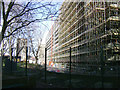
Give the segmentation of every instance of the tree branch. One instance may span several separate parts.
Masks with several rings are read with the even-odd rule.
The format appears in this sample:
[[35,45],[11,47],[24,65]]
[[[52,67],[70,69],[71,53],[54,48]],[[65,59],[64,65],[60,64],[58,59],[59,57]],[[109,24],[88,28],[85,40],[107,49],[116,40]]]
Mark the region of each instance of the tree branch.
[[50,17],[47,16],[46,18],[42,19],[37,19],[30,21],[29,20],[27,24],[22,23],[22,25],[17,28],[16,28],[8,35],[3,37],[5,37],[5,38],[10,36],[11,35],[16,31],[19,29],[23,28],[23,27],[27,26],[32,23],[38,21],[40,22],[41,20],[44,21],[48,19]]
[[42,5],[38,7],[29,9],[25,11],[25,10],[29,4],[30,2],[27,3],[27,4],[22,11],[23,12],[21,12],[17,15],[13,17],[9,20],[8,19],[8,24],[14,19],[18,17],[22,16],[26,13],[30,11],[38,9],[44,7],[46,7],[46,5],[50,6],[54,6],[52,4],[48,4]]
[[6,14],[6,21],[12,8],[14,4],[14,2],[10,2],[10,5],[9,3],[8,8]]

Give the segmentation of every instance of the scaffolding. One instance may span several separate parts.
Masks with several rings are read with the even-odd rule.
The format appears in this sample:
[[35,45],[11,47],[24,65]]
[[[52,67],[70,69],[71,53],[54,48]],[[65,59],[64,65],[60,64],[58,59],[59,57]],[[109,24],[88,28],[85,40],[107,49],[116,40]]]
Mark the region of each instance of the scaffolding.
[[[57,30],[55,27],[55,33],[53,34],[57,34],[55,42],[58,42],[54,44],[56,45],[57,43],[57,46],[54,52],[54,54],[53,56],[55,60],[55,63],[61,64],[62,65],[61,69],[63,67],[67,69],[65,70],[69,70],[69,56],[70,54],[69,49],[71,46],[71,60],[72,64],[71,69],[73,72],[82,72],[82,70],[86,69],[86,72],[83,73],[89,73],[87,72],[88,70],[87,69],[91,70],[94,69],[99,69],[101,61],[101,47],[103,50],[103,52],[102,52],[105,64],[106,63],[108,63],[112,61],[120,61],[120,53],[119,55],[120,49],[120,26],[119,28],[120,20],[120,15],[119,17],[120,10],[120,6],[118,2],[106,2],[103,0],[103,2],[72,2],[66,3],[65,1],[61,7],[61,15],[59,15],[60,20],[57,24]],[[50,40],[46,41],[49,42],[49,41]]]

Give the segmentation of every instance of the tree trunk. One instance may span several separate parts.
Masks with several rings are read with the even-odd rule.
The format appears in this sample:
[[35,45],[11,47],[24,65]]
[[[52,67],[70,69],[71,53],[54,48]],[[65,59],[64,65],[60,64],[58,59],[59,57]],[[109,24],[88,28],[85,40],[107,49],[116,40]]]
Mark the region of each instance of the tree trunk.
[[0,33],[0,45],[2,41],[2,33]]
[[38,65],[37,60],[38,62],[38,57],[36,55],[35,57],[36,61],[36,65]]

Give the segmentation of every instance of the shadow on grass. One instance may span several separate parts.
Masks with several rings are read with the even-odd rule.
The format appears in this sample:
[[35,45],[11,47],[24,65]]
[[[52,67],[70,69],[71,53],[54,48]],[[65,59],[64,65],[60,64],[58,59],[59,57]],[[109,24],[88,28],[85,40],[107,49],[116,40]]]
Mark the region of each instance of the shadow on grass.
[[[3,82],[2,80],[3,89],[6,88],[69,88],[70,85],[69,80],[69,74],[67,73],[61,73],[49,72],[47,71],[46,73],[47,79],[45,83],[45,69],[40,66],[36,66],[31,64],[28,64],[28,68],[27,72],[28,74],[26,77],[25,72],[25,67],[22,67],[22,65],[18,65],[17,70],[18,71],[10,72],[5,72],[3,69]],[[103,88],[101,82],[101,78],[100,76],[84,75],[72,75],[71,78],[72,88]],[[120,84],[120,83],[117,78],[118,77],[103,77],[104,83],[103,82],[104,88],[119,88]]]
[[28,64],[29,69],[28,67],[27,71],[27,75],[26,77],[25,66],[24,68],[23,64],[18,64],[17,69],[16,71],[12,71],[11,73],[11,71],[7,71],[4,66],[2,69],[3,69],[2,72],[2,87],[3,89],[8,88],[34,88],[36,85],[36,81],[38,77],[38,76],[42,75],[39,73],[41,73],[40,69],[37,68],[39,67],[34,65],[36,67],[32,68],[29,67],[34,66],[32,65],[30,65]]

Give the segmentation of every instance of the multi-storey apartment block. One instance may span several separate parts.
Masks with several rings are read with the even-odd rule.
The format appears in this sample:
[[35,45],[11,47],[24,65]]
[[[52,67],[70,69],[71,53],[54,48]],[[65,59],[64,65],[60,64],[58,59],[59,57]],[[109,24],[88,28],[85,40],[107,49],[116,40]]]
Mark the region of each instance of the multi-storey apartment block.
[[66,70],[69,66],[70,56],[70,48],[71,46],[72,71],[78,71],[82,72],[81,69],[90,69],[90,70],[94,69],[98,70],[100,67],[102,61],[106,65],[111,62],[115,62],[120,61],[120,26],[119,28],[120,22],[120,14],[119,16],[120,10],[120,4],[118,1],[112,2],[105,2],[105,0],[103,0],[100,2],[95,2],[91,0],[88,0],[88,2],[77,1],[75,2],[63,2],[63,3],[60,9],[62,11],[57,19],[58,21],[54,23],[50,32],[47,40],[46,47],[48,51],[48,60],[50,60],[62,68],[66,67]]
[[48,63],[50,67],[51,65],[51,63],[55,62],[56,58],[55,60],[55,52],[57,52],[58,48],[57,50],[58,44],[58,24],[59,26],[58,22],[55,22],[52,26],[50,31],[49,31],[46,44],[47,49],[47,53]]

